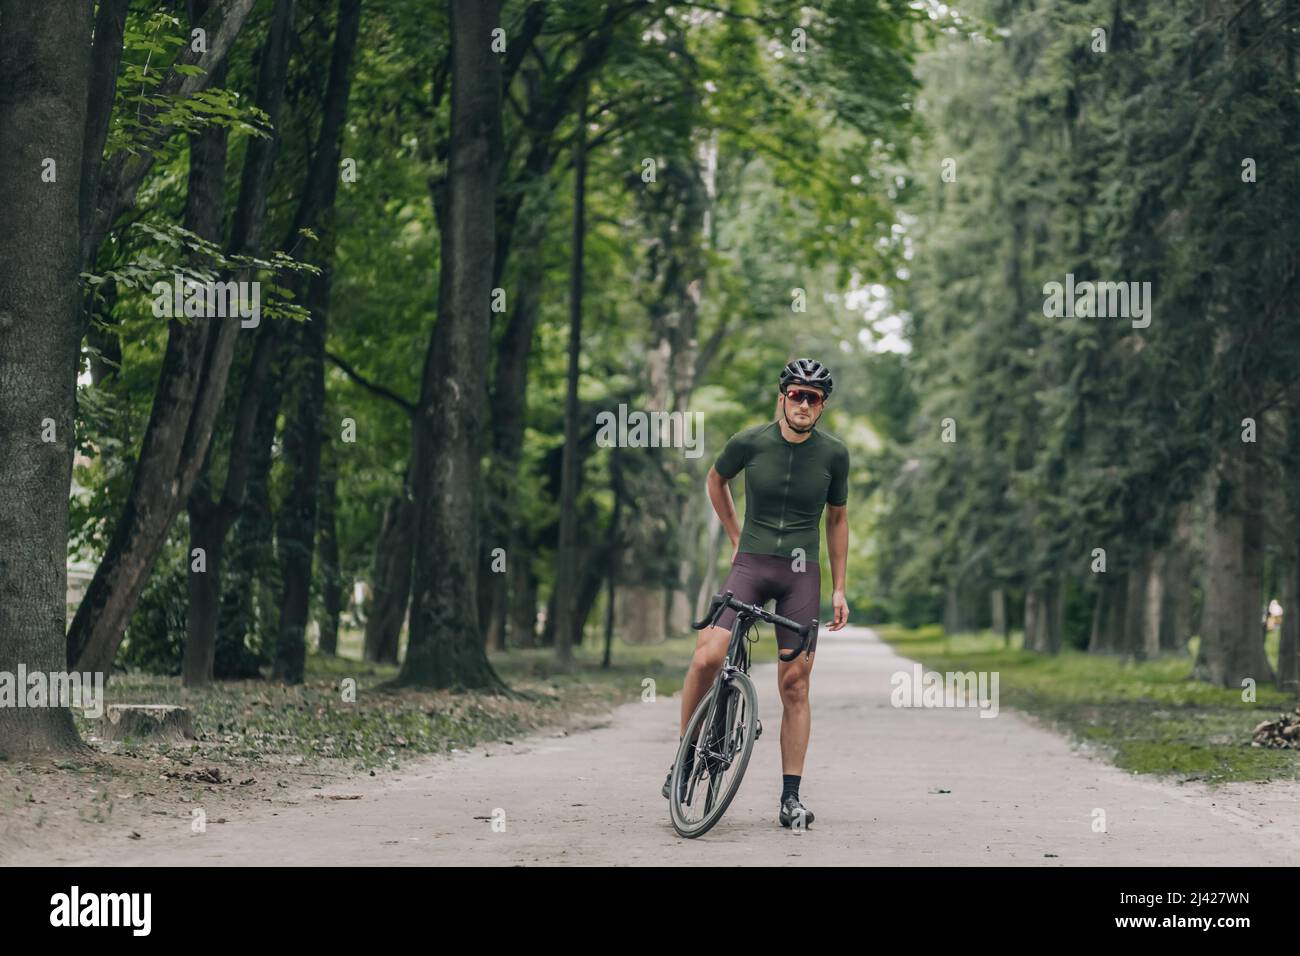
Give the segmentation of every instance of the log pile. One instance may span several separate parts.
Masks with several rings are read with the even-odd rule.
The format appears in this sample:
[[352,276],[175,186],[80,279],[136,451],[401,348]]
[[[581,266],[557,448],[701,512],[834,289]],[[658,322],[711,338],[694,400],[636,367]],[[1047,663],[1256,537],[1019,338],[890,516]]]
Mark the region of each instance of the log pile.
[[1295,749],[1300,750],[1300,706],[1291,714],[1283,713],[1275,720],[1261,722],[1253,731],[1252,746]]

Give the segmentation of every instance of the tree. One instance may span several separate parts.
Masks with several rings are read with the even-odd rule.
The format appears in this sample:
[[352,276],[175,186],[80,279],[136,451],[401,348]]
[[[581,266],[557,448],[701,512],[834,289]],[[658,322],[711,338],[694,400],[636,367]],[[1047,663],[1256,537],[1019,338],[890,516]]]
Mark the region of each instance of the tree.
[[451,129],[445,209],[441,216],[442,245],[438,318],[427,349],[412,437],[412,476],[418,511],[409,644],[400,679],[403,683],[439,687],[489,687],[500,684],[484,653],[477,607],[479,564],[479,426],[486,395],[487,350],[495,243],[493,214],[500,157],[500,56],[492,49],[500,18],[495,5],[472,0],[449,0],[451,38]]
[[[92,63],[90,6],[73,0],[57,0],[37,6],[6,0],[0,4],[0,223],[0,404],[0,626],[0,671],[16,676],[20,667],[52,675],[64,669],[65,650],[68,514],[75,431],[75,377],[80,339],[80,240],[88,210],[81,195]],[[17,708],[9,704],[0,708],[0,751],[7,753],[71,750],[80,744],[70,711],[63,707]]]

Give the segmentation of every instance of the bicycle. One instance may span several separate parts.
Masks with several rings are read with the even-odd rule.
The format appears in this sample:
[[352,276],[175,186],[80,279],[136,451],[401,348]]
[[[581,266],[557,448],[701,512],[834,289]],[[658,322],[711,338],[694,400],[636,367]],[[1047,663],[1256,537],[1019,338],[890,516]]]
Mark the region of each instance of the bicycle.
[[[670,784],[670,815],[675,831],[684,838],[698,838],[719,821],[738,790],[755,742],[762,731],[757,716],[757,693],[748,675],[750,657],[748,631],[760,621],[789,628],[800,636],[800,646],[791,652],[779,654],[782,661],[789,662],[806,650],[818,631],[818,620],[802,625],[760,607],[735,600],[731,591],[715,595],[704,618],[691,626],[697,631],[712,626],[727,607],[736,611],[727,653],[715,681],[690,718],[678,749]],[[698,820],[690,818],[695,809],[702,811]]]

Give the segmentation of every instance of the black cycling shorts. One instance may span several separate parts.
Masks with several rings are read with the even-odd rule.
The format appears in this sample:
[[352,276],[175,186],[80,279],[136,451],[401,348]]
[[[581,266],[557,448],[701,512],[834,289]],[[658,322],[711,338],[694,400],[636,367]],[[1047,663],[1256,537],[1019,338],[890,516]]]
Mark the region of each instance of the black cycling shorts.
[[[820,604],[820,569],[817,563],[809,563],[802,572],[793,570],[793,562],[789,557],[741,552],[736,556],[721,592],[731,591],[735,599],[745,603],[763,605],[769,600],[776,599],[775,613],[801,624],[809,623],[818,616]],[[784,651],[796,649],[800,640],[797,633],[781,626],[775,627],[779,647]],[[737,613],[727,607],[719,617],[716,625],[730,630]],[[809,650],[816,650],[816,635],[810,638]]]

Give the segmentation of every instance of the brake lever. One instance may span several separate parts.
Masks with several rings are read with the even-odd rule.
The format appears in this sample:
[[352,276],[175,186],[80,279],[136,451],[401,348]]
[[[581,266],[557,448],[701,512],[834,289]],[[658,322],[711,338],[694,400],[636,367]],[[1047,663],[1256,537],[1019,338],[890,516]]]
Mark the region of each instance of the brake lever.
[[708,612],[700,621],[692,624],[692,629],[701,630],[714,625],[731,596],[732,592],[727,592],[723,594],[715,594],[711,602]]
[[811,660],[812,650],[812,646],[815,641],[819,631],[819,623],[817,619],[813,619],[811,623],[811,630],[810,639],[805,645],[805,660]]

